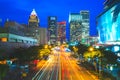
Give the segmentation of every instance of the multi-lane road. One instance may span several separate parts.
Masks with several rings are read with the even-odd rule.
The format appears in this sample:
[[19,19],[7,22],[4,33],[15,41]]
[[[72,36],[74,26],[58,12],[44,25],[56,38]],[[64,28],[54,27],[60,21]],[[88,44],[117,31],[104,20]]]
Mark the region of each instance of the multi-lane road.
[[75,59],[70,56],[70,53],[61,51],[53,51],[55,52],[51,55],[50,56],[48,60],[43,64],[43,62],[41,62],[37,65],[41,66],[39,68],[39,70],[36,74],[32,79],[33,80],[98,80],[96,76],[93,75],[83,67],[80,67],[82,66],[76,64],[76,59]]

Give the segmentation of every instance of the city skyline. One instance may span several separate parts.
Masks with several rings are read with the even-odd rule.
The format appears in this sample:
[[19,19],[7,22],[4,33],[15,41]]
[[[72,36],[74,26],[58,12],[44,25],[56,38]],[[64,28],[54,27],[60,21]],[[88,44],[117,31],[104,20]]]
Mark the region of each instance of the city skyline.
[[57,16],[58,18],[58,22],[62,21],[66,21],[67,25],[67,29],[69,26],[68,22],[69,16],[69,14],[72,13],[78,13],[82,10],[89,10],[90,12],[90,35],[96,35],[96,18],[103,10],[103,2],[106,0],[98,0],[90,1],[84,0],[78,1],[80,0],[70,1],[67,0],[63,1],[64,0],[58,1],[53,0],[49,1],[46,0],[42,1],[35,0],[33,1],[34,0],[28,1],[30,0],[23,1],[7,0],[3,0],[5,1],[0,1],[0,6],[1,4],[0,10],[1,8],[0,15],[0,19],[2,19],[3,24],[7,19],[18,22],[19,23],[21,23],[28,24],[28,20],[31,12],[34,8],[35,9],[38,16],[40,20],[40,26],[42,27],[46,27],[48,26],[47,19],[48,16]]

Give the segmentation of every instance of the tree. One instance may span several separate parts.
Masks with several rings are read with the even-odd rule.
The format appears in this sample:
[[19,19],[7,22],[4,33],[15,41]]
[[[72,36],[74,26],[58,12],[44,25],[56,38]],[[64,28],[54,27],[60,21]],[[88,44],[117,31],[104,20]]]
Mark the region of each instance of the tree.
[[4,48],[0,48],[0,60],[4,60],[8,58],[8,54],[6,54],[6,50]]
[[9,68],[8,65],[2,64],[0,64],[0,80],[4,80],[3,79],[6,75],[7,72]]
[[104,54],[104,58],[107,59],[103,62],[106,64],[116,64],[117,60],[118,56],[117,58],[117,54],[116,56],[114,52],[113,54],[113,52],[109,50],[105,50],[105,48],[101,48],[100,51]]
[[86,45],[80,44],[78,46],[77,44],[78,52],[79,56],[81,53],[82,55],[87,51],[88,47]]
[[87,58],[85,59],[89,58],[93,59],[97,57],[99,58],[103,56],[103,54],[98,50],[94,50],[92,51],[87,51],[83,54],[84,58]]
[[22,47],[15,49],[14,55],[13,53],[14,58],[17,58],[20,63],[21,63],[27,62],[33,60],[38,59],[39,50],[43,48],[43,46],[39,45],[41,46],[32,46],[28,48],[24,48]]
[[104,56],[102,52],[101,54],[101,51],[90,46],[88,49],[83,55],[86,60],[91,62],[94,66],[95,70],[98,71],[97,67],[97,63],[99,68],[102,67],[101,61],[102,63],[102,57]]
[[38,54],[39,58],[43,58],[49,55],[50,54],[50,50],[48,49],[41,49],[39,52],[39,56]]

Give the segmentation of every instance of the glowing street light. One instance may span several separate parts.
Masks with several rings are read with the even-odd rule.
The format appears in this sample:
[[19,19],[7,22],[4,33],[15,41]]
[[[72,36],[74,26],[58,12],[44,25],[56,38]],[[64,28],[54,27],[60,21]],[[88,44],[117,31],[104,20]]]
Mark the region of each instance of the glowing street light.
[[48,45],[45,45],[44,48],[47,49],[48,47]]
[[94,49],[95,48],[91,47],[90,46],[89,51],[93,51]]

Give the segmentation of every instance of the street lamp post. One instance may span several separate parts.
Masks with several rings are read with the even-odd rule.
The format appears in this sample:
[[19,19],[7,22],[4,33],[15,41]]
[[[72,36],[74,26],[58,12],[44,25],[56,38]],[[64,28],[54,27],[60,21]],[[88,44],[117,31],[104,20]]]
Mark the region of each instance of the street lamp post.
[[[91,47],[90,46],[89,51],[93,53],[91,55],[93,56],[97,56],[98,58],[98,69],[97,71],[97,67],[95,63],[94,65],[97,72],[98,70],[98,78],[101,78],[102,73],[101,75],[102,67],[102,57],[101,59],[102,55],[101,53],[98,49],[94,49],[93,47]],[[93,52],[93,50],[94,51],[94,55]]]

